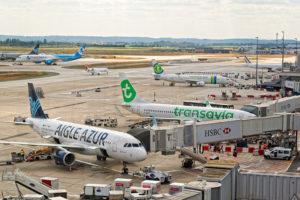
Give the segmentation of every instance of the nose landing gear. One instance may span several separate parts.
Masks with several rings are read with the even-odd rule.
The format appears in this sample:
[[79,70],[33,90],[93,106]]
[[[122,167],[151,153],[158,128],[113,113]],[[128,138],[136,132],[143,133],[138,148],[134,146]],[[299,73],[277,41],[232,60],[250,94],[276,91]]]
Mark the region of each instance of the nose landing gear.
[[122,174],[128,174],[127,162],[126,164],[126,162],[123,162]]

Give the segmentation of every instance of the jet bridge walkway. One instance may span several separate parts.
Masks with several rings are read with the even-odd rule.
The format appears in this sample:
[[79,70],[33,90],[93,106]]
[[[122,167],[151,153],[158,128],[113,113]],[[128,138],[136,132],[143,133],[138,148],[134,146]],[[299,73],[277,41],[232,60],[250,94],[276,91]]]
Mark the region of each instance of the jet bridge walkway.
[[[300,113],[277,113],[273,115],[265,117],[256,117],[244,119],[234,119],[218,120],[195,123],[195,131],[192,125],[180,125],[164,127],[151,127],[150,132],[150,151],[154,152],[162,150],[173,150],[177,147],[195,146],[195,144],[204,144],[230,140],[241,139],[241,138],[280,132],[283,133],[293,132],[300,130]],[[195,133],[195,137],[193,133]],[[193,137],[195,139],[195,143]]]

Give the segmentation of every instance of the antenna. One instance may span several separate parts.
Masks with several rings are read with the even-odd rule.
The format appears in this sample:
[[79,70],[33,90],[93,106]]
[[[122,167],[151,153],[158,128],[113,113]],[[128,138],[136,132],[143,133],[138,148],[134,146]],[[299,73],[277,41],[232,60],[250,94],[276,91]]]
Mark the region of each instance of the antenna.
[[276,33],[276,46],[278,49],[278,33]]

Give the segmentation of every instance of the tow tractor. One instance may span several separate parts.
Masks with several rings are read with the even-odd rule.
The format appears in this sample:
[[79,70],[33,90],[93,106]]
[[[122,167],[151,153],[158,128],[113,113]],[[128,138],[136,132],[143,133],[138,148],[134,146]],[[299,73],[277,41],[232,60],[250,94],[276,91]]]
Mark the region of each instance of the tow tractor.
[[29,152],[27,156],[26,157],[26,161],[43,160],[48,160],[52,159],[51,150],[50,148],[43,148],[45,149],[40,149],[36,151]]
[[167,183],[171,181],[172,177],[168,172],[164,172],[155,170],[155,166],[151,165],[152,166],[145,166],[138,171],[133,172],[133,176],[139,176],[145,178],[143,179],[152,180],[158,180],[162,183]]

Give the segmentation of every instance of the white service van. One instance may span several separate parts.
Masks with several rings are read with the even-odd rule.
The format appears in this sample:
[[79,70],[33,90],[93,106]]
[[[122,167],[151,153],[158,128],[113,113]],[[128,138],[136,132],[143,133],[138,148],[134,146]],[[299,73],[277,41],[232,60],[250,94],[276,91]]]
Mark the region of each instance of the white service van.
[[288,148],[278,147],[273,147],[275,148],[265,150],[264,155],[265,158],[270,159],[283,159],[290,160],[292,156],[292,150]]

